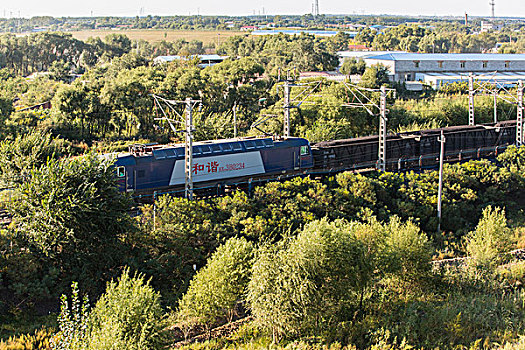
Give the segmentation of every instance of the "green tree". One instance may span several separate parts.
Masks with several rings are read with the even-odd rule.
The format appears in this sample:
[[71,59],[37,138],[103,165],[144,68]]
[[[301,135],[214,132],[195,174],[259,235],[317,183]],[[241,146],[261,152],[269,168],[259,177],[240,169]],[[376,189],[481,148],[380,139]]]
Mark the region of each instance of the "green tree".
[[78,121],[80,122],[81,130],[80,138],[84,138],[85,123],[86,115],[88,108],[87,89],[83,86],[69,85],[65,85],[58,89],[58,90],[52,101],[53,107],[58,111],[63,114],[65,118],[69,123],[74,125]]
[[0,98],[0,123],[4,124],[3,123],[7,117],[9,117],[14,110],[13,105],[13,101],[9,97],[5,97],[3,96],[1,97]]
[[347,75],[362,74],[365,72],[366,68],[366,63],[361,59],[357,60],[354,58],[345,58],[342,65],[340,69],[340,72]]
[[231,238],[221,246],[217,250],[208,261],[205,267],[198,272],[190,283],[189,289],[180,302],[178,314],[182,322],[189,326],[193,323],[200,325],[205,325],[207,329],[220,320],[231,322],[235,314],[236,306],[243,301],[250,275],[254,256],[254,246],[243,238]]
[[33,130],[27,134],[18,136],[13,140],[8,139],[0,142],[0,182],[3,187],[8,187],[17,186],[31,179],[31,172],[43,165],[50,159],[59,157],[65,154],[67,150],[62,139],[55,138],[49,133],[37,130]]
[[505,215],[505,211],[499,208],[493,208],[490,206],[483,210],[483,215],[475,230],[469,233],[466,237],[466,250],[471,260],[473,266],[482,270],[492,271],[498,263],[504,260],[504,253],[508,252],[512,246],[512,232],[507,226],[507,221]]
[[120,266],[125,258],[126,249],[124,243],[126,236],[135,228],[128,213],[130,202],[127,196],[119,192],[115,185],[114,171],[109,162],[99,159],[94,154],[78,158],[57,160],[51,159],[43,166],[32,171],[29,180],[21,184],[15,193],[17,200],[10,203],[9,210],[13,215],[13,226],[19,240],[43,261],[59,270],[60,279],[68,284],[72,280],[78,281],[84,290],[96,295],[104,282],[113,276],[116,267]]
[[264,250],[254,264],[253,275],[248,287],[248,298],[250,307],[259,325],[273,332],[274,337],[285,334],[318,334],[333,327],[343,320],[351,320],[359,307],[361,296],[371,280],[374,268],[371,260],[366,258],[367,252],[365,244],[357,239],[354,233],[354,224],[338,221],[330,223],[325,219],[308,224],[291,243],[283,250],[272,249]]
[[390,81],[388,77],[388,68],[380,64],[378,64],[367,68],[365,70],[360,83],[363,87],[370,88],[379,88],[383,85],[389,84]]
[[89,328],[89,300],[87,294],[81,299],[79,294],[78,283],[73,282],[71,286],[71,292],[70,305],[68,302],[68,298],[64,293],[61,297],[61,302],[60,313],[58,317],[58,323],[59,331],[53,339],[52,342],[52,349],[59,350],[69,350],[82,349],[88,334]]
[[60,60],[53,62],[49,70],[51,74],[52,78],[58,81],[66,82],[70,79],[70,75],[71,71],[70,68],[69,63],[63,61],[63,60]]
[[105,292],[97,302],[89,316],[89,333],[85,342],[86,348],[96,350],[110,349],[121,350],[129,349],[136,350],[162,349],[161,337],[163,312],[161,307],[160,296],[149,284],[142,274],[131,276],[127,267],[118,280],[109,282]]

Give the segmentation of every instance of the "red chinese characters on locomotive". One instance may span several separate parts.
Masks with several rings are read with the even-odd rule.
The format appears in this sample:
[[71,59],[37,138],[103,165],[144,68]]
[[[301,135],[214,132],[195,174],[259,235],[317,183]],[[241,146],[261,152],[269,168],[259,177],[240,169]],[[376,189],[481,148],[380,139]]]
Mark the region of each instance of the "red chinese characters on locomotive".
[[206,166],[208,173],[216,173],[218,169],[219,165],[220,164],[216,161],[212,161],[214,162],[208,162]]
[[205,163],[193,163],[192,170],[193,174],[197,175],[205,171],[209,174],[210,173],[225,172],[240,170],[245,169],[245,164],[244,162],[225,164],[224,166],[220,166],[219,162],[215,161]]
[[194,163],[192,169],[193,174],[199,174],[197,173],[204,170],[204,164]]

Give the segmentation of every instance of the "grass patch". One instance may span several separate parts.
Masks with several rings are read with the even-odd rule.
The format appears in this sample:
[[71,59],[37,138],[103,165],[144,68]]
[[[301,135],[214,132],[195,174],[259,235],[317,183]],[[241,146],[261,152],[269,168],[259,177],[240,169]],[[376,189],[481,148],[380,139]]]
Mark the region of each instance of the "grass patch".
[[246,32],[221,30],[220,31],[214,30],[207,31],[203,30],[156,30],[152,29],[148,30],[135,30],[132,29],[128,30],[87,30],[71,32],[74,38],[84,41],[90,37],[98,37],[103,38],[110,34],[123,34],[127,36],[132,40],[142,39],[151,42],[159,42],[163,40],[170,41],[175,41],[178,39],[184,39],[188,41],[199,40],[206,44],[221,42],[232,36],[246,34]]

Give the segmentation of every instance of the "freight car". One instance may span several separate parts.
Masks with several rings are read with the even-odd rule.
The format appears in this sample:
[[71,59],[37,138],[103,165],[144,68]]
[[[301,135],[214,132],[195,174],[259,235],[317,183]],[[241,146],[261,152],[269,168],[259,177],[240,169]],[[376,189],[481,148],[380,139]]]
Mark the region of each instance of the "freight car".
[[[387,136],[386,147],[386,170],[421,169],[435,167],[438,163],[440,148],[438,138],[442,130],[446,139],[445,148],[446,161],[458,161],[495,156],[509,145],[514,144],[516,139],[516,121],[504,121],[496,123],[470,126],[456,126],[444,128],[392,134]],[[346,170],[376,169],[378,157],[378,135],[349,139],[320,142],[313,145],[314,165],[316,172],[334,173]]]
[[[264,138],[253,138],[231,139],[197,142],[193,146],[193,164],[192,169],[193,181],[196,186],[216,185],[225,185],[251,178],[271,178],[286,174],[291,175],[301,173],[313,167],[313,158],[310,145],[306,139],[298,138],[277,139],[268,137]],[[184,186],[185,180],[185,150],[184,145],[165,145],[147,144],[131,146],[129,153],[117,155],[114,165],[116,170],[118,186],[121,191],[132,191],[138,193],[150,193]]]

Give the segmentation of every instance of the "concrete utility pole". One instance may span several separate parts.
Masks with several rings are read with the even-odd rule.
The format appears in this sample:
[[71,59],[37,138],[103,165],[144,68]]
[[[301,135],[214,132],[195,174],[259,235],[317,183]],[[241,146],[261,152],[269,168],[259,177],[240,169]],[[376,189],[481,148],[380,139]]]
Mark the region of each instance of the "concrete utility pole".
[[185,130],[185,197],[190,200],[194,199],[193,198],[193,175],[192,171],[193,165],[193,119],[192,112],[194,100],[193,102],[190,98],[185,99],[186,107]]
[[497,86],[493,92],[494,106],[494,123],[497,123],[498,120],[497,115],[497,103],[498,93]]
[[518,147],[523,145],[524,141],[523,136],[523,83],[521,79],[518,84],[517,93],[518,97],[517,108],[517,121],[516,140],[516,144]]
[[237,136],[237,118],[236,114],[237,108],[237,103],[235,102],[233,106],[233,114],[234,132],[234,138],[238,137]]
[[284,107],[283,105],[284,111],[284,112],[283,134],[285,138],[289,138],[290,136],[290,85],[288,79],[284,81]]
[[439,139],[438,137],[438,142],[440,142],[440,157],[439,176],[438,195],[437,210],[438,226],[437,230],[439,234],[441,228],[442,208],[442,198],[443,176],[443,168],[445,148],[445,139],[443,130],[441,130],[441,135]]
[[384,172],[386,169],[386,141],[387,133],[386,98],[386,86],[381,86],[380,107],[379,141],[378,154],[378,169]]
[[469,125],[475,125],[474,112],[474,91],[473,76],[471,72],[469,75],[468,81],[469,89]]

